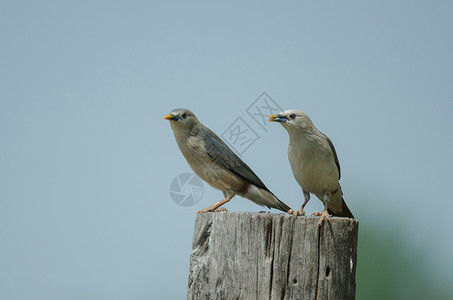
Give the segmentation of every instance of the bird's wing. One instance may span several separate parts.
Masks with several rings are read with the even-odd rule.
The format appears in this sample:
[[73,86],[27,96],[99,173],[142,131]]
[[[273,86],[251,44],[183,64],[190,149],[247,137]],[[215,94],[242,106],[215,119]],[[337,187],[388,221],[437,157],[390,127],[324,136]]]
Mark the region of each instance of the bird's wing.
[[322,133],[322,134],[326,139],[330,147],[333,154],[335,163],[338,169],[339,176],[338,180],[339,179],[341,178],[341,174],[339,161],[337,156],[335,148],[332,142],[326,135]]
[[246,179],[256,186],[263,189],[269,191],[262,181],[259,178],[227,145],[213,132],[204,126],[201,134],[205,143],[206,150],[207,154],[211,159],[240,176]]

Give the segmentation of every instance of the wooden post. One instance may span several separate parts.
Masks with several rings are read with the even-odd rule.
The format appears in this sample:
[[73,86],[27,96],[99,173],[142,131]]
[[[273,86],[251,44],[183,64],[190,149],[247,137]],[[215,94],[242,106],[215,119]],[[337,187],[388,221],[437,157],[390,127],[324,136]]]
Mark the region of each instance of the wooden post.
[[318,232],[316,228],[319,217],[296,217],[286,214],[217,212],[215,213],[199,213],[196,218],[190,262],[188,289],[188,299],[355,299],[355,282],[357,247],[358,221],[353,219],[332,217],[331,222],[325,221]]

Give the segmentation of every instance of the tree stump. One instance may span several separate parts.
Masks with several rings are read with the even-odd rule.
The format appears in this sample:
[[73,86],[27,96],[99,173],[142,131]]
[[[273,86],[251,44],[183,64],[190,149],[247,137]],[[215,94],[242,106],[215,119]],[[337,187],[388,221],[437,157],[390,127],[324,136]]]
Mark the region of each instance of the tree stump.
[[332,217],[330,224],[326,219],[317,231],[318,217],[296,217],[286,214],[214,212],[216,213],[199,213],[196,218],[190,262],[188,289],[188,299],[354,299],[356,284],[355,280],[357,251],[358,221],[353,219]]

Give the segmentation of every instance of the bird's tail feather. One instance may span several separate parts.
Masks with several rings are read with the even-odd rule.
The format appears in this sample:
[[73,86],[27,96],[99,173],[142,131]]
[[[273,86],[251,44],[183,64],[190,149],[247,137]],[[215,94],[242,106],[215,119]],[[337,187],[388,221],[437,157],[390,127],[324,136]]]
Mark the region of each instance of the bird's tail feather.
[[271,192],[261,188],[259,188],[253,185],[251,185],[247,192],[243,197],[244,197],[260,205],[270,207],[268,208],[273,208],[286,212],[291,208],[281,201],[272,193]]
[[278,209],[286,213],[287,212],[291,209],[290,207],[280,200],[274,195],[271,193],[269,193],[273,196],[274,200],[273,203],[277,204],[275,205],[277,206],[273,206],[273,208]]
[[353,218],[354,220],[354,216],[353,215],[346,204],[343,198],[342,199],[342,208],[341,212],[334,212],[327,208],[328,213],[334,216],[343,217]]

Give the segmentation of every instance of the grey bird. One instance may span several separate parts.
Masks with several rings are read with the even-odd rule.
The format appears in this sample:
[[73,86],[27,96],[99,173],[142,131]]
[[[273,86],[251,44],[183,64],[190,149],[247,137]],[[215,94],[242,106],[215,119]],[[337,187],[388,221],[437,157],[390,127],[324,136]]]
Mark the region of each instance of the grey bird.
[[252,201],[259,205],[277,209],[287,212],[291,209],[276,197],[264,184],[254,172],[213,132],[202,124],[190,110],[181,108],[172,111],[163,118],[169,120],[177,143],[183,155],[194,172],[211,186],[222,191],[224,195],[224,199],[209,206],[202,210],[195,212],[209,212],[217,210],[218,208],[232,199],[236,194]]
[[296,215],[304,215],[303,209],[310,199],[310,193],[315,194],[324,204],[325,208],[322,213],[315,213],[315,215],[321,216],[320,224],[324,218],[329,219],[330,215],[344,217],[354,218],[343,198],[343,193],[339,182],[341,175],[340,166],[334,145],[328,137],[317,129],[307,115],[303,112],[299,110],[287,110],[275,115],[269,116],[269,121],[279,122],[287,130],[289,137],[288,156],[294,177],[301,187],[304,195],[305,200],[302,206]]

